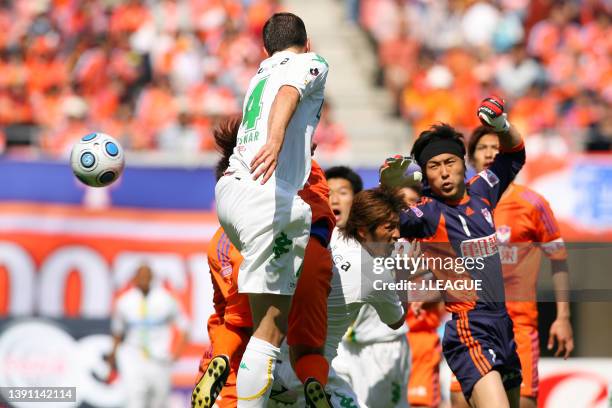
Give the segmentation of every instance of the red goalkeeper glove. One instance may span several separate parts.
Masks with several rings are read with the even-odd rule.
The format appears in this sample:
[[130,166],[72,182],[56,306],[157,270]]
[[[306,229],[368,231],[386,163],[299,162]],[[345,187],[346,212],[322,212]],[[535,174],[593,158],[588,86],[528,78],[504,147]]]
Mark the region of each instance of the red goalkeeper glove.
[[492,128],[497,132],[504,132],[509,131],[510,125],[507,119],[507,113],[505,113],[505,103],[503,99],[495,96],[492,96],[484,99],[481,103],[478,109],[477,114],[482,124]]

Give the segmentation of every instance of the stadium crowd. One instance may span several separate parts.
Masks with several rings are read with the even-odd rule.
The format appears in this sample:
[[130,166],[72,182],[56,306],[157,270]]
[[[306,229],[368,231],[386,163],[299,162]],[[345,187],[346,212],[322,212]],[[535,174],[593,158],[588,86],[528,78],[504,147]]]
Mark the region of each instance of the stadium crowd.
[[[268,17],[280,8],[277,0],[0,0],[0,151],[37,152],[56,157],[66,156],[74,140],[93,131],[101,131],[116,136],[126,149],[141,150],[155,149],[185,153],[214,149],[212,130],[222,117],[240,114],[242,100],[250,78],[264,57],[261,38],[262,27]],[[318,147],[324,151],[344,144],[347,138],[339,126],[326,119],[317,137]]]
[[411,124],[415,135],[437,120],[451,123],[467,132],[476,125],[473,107],[492,89],[507,97],[510,104],[510,115],[526,136],[531,157],[554,148],[559,156],[571,151],[612,149],[612,7],[610,2],[602,0],[561,1],[545,0],[452,0],[363,0],[347,2],[350,13],[370,35],[376,45],[381,69],[380,81],[396,97],[398,114]]

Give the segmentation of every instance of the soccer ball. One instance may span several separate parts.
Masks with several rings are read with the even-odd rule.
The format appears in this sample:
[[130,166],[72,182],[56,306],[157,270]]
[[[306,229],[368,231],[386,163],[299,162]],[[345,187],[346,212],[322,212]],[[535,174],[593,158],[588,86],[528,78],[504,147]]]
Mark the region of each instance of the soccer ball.
[[124,154],[121,145],[113,138],[106,134],[97,132],[85,135],[73,146],[70,159],[73,172],[80,181],[89,186],[96,187],[101,187],[109,185],[115,181],[123,171],[124,165]]

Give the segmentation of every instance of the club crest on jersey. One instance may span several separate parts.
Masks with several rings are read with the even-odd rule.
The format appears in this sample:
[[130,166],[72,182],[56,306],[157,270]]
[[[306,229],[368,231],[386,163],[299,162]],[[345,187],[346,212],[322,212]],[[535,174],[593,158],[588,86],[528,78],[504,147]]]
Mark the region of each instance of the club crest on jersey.
[[424,215],[422,211],[417,207],[415,206],[410,207],[410,208],[417,217],[420,218]]
[[497,254],[498,250],[497,239],[496,234],[492,234],[486,237],[472,239],[463,241],[460,246],[461,252],[461,256],[465,258],[482,258],[492,256]]
[[482,208],[481,211],[482,214],[491,227],[493,227],[493,219],[491,214],[487,208]]
[[310,74],[315,77],[319,75],[320,72],[319,72],[318,68],[314,67],[316,68],[311,68],[310,70]]
[[227,278],[231,276],[232,272],[232,266],[229,264],[222,266],[220,273],[221,271],[221,275],[223,278]]
[[479,173],[479,176],[485,180],[490,187],[494,187],[495,185],[499,183],[499,178],[489,169],[485,169]]
[[506,225],[502,225],[497,228],[496,232],[498,241],[502,244],[508,243],[510,241],[511,233],[511,227]]

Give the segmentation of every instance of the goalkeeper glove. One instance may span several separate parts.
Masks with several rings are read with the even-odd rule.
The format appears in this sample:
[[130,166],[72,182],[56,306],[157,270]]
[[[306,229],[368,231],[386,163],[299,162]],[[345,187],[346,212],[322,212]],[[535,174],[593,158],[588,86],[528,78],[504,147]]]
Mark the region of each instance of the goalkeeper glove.
[[380,184],[386,187],[394,188],[415,186],[419,185],[422,179],[421,169],[411,157],[396,155],[392,157],[387,158],[379,170]]
[[477,112],[479,118],[482,124],[491,127],[497,132],[508,132],[510,125],[507,119],[507,113],[505,113],[505,104],[504,100],[495,96],[491,96],[483,100],[480,105]]

